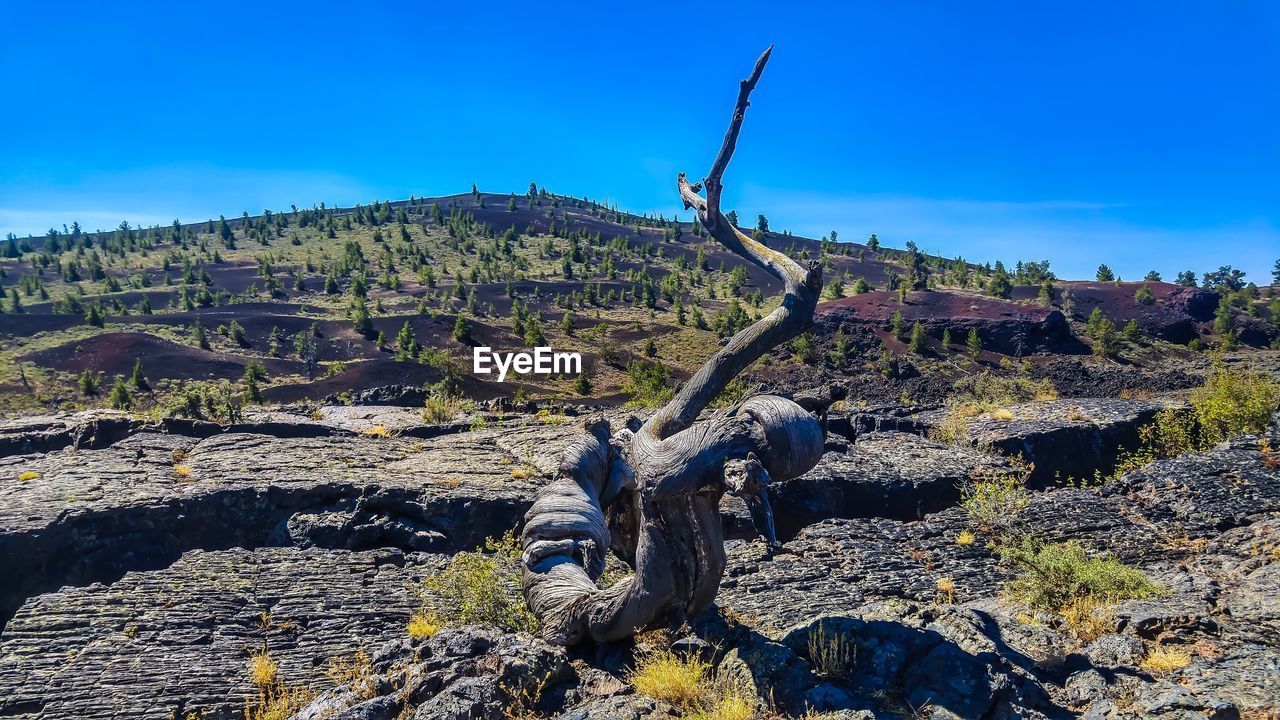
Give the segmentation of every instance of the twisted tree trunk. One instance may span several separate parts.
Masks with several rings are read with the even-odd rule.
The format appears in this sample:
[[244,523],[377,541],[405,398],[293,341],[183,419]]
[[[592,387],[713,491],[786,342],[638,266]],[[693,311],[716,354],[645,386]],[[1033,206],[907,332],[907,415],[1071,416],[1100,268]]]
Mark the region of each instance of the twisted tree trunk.
[[[523,537],[524,593],[548,640],[561,644],[620,639],[657,624],[677,624],[711,606],[726,563],[719,506],[725,490],[745,498],[759,529],[770,543],[776,542],[768,496],[768,482],[797,477],[816,465],[823,451],[826,407],[844,395],[840,388],[793,400],[775,395],[757,395],[699,421],[698,417],[736,375],[768,351],[810,326],[821,288],[821,268],[814,262],[806,268],[739,231],[720,212],[722,177],[735,148],[749,99],[773,48],[760,55],[749,78],[742,81],[730,126],[711,170],[701,183],[690,184],[682,172],[676,181],[685,209],[695,209],[699,221],[720,244],[784,281],[785,295],[778,309],[736,334],[683,385],[670,402],[638,428],[613,428],[599,419],[584,425],[585,434],[567,450],[555,480],[543,490],[527,514]],[[610,549],[630,565],[635,574],[602,590],[596,584]]]

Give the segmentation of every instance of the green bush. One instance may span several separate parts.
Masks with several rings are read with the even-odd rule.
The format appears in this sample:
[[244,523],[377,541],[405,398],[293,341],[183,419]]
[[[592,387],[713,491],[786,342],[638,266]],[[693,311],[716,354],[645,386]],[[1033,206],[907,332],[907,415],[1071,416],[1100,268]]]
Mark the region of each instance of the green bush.
[[973,478],[961,487],[962,505],[975,527],[988,532],[1007,532],[1012,529],[1018,517],[1030,502],[1030,495],[1025,486],[1025,473],[1016,471],[989,471]]
[[978,411],[987,411],[1012,404],[1034,400],[1049,400],[1058,398],[1057,391],[1048,380],[1035,380],[1022,376],[1001,376],[985,371],[979,374],[963,377],[953,385],[954,394],[949,398],[949,403],[955,406],[972,406]]
[[1128,567],[1106,555],[1090,556],[1078,541],[1044,544],[1030,538],[1024,538],[1016,542],[1003,544],[997,548],[1003,558],[1022,569],[1022,574],[1006,586],[1005,591],[1009,597],[1036,608],[1056,612],[1078,599],[1085,597],[1111,603],[1131,599],[1152,597],[1162,593],[1163,589],[1139,570]]
[[1212,445],[1239,434],[1264,432],[1268,426],[1272,415],[1280,404],[1280,386],[1274,381],[1262,374],[1242,369],[1232,369],[1218,362],[1211,371],[1204,386],[1193,391],[1190,398],[1206,444]]
[[539,623],[526,604],[521,588],[520,542],[514,535],[507,535],[500,540],[488,539],[482,552],[466,552],[455,556],[444,570],[423,579],[419,593],[424,613],[447,625],[487,625],[511,631],[536,631]]
[[669,369],[659,360],[634,359],[627,366],[628,375],[621,388],[632,398],[627,404],[634,407],[659,407],[672,397],[674,389],[669,386]]

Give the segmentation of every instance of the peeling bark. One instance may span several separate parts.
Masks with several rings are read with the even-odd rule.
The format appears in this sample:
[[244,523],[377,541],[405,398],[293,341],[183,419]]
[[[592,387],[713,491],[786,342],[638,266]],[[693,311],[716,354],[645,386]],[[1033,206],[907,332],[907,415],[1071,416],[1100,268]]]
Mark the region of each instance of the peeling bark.
[[[754,395],[735,406],[698,419],[710,403],[746,366],[811,325],[822,284],[820,266],[811,262],[807,268],[739,231],[720,213],[721,179],[735,148],[749,100],[773,48],[761,54],[748,78],[742,81],[730,125],[709,174],[693,185],[680,172],[676,186],[686,209],[695,209],[699,222],[717,242],[783,281],[785,294],[778,309],[736,334],[685,383],[670,401],[639,428],[612,428],[602,420],[586,423],[583,436],[567,450],[556,477],[528,510],[523,537],[524,593],[548,640],[562,645],[622,639],[649,627],[678,624],[712,605],[726,564],[718,505],[726,490],[744,497],[766,542],[776,542],[768,494],[769,482],[796,478],[816,465],[823,452],[826,408],[845,394],[838,386],[793,399],[775,395]],[[596,585],[610,549],[631,566],[635,573],[603,590]]]

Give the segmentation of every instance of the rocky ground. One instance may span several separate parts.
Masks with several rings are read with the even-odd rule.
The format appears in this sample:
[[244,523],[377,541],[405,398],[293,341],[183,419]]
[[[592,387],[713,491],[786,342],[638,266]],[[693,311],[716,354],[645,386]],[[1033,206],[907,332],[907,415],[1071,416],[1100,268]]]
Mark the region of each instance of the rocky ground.
[[[575,430],[575,417],[485,412],[450,425],[425,425],[417,410],[392,406],[252,411],[235,427],[180,420],[152,421],[106,412],[21,419],[0,424],[0,646],[0,718],[234,718],[260,697],[247,669],[252,654],[268,650],[282,677],[308,697],[296,718],[680,718],[679,710],[638,694],[626,677],[636,652],[632,644],[565,651],[523,634],[476,626],[446,628],[427,638],[410,639],[405,626],[419,602],[418,581],[448,565],[451,556],[515,527]],[[753,534],[743,508],[725,503],[729,564],[716,608],[673,637],[678,647],[715,665],[717,678],[755,693],[775,715],[853,718],[1269,718],[1280,709],[1280,465],[1272,453],[1280,430],[1160,462],[1098,487],[1063,487],[1064,481],[1108,471],[1162,404],[1153,401],[1075,399],[1027,403],[969,423],[980,452],[927,439],[945,413],[930,407],[851,408],[832,417],[825,460],[807,475],[773,488],[781,547],[771,550]],[[1030,503],[1009,523],[1049,541],[1074,540],[1143,570],[1165,590],[1156,597],[1119,603],[1104,628],[1084,640],[1058,616],[1015,603],[1001,591],[1014,575],[959,503],[964,481],[1020,467],[1032,463]],[[838,677],[822,671],[812,638],[849,638],[855,660]],[[1163,668],[1149,658],[1171,648],[1189,659]],[[333,673],[336,662],[360,665],[359,674]]]

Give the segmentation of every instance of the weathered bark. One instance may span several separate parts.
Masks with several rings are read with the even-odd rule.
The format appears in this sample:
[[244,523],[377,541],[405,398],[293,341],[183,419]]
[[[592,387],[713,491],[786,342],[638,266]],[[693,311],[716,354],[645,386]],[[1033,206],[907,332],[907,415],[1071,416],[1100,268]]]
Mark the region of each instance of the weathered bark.
[[[775,542],[767,489],[770,481],[795,478],[813,467],[822,455],[826,407],[844,395],[838,388],[794,400],[775,395],[757,395],[699,421],[698,417],[735,376],[762,355],[810,326],[821,288],[821,268],[814,262],[806,268],[739,231],[720,213],[721,179],[734,150],[751,94],[769,58],[772,47],[759,57],[750,76],[741,84],[731,123],[710,172],[701,183],[690,184],[681,172],[676,183],[684,205],[719,243],[782,280],[786,292],[778,309],[736,334],[679,389],[671,401],[638,428],[614,429],[601,420],[586,424],[584,436],[567,451],[557,477],[541,494],[527,514],[523,536],[524,592],[533,612],[541,619],[546,639],[560,644],[621,639],[653,625],[677,624],[712,605],[726,563],[718,506],[725,490],[744,496],[766,541]],[[635,574],[602,590],[596,584],[610,548],[633,568]]]

